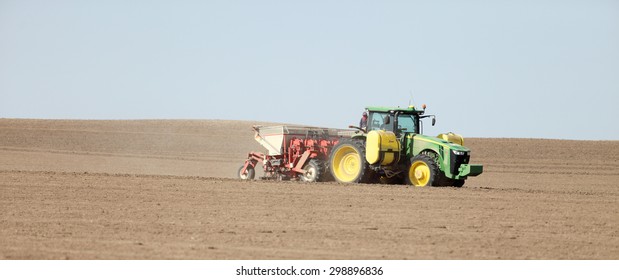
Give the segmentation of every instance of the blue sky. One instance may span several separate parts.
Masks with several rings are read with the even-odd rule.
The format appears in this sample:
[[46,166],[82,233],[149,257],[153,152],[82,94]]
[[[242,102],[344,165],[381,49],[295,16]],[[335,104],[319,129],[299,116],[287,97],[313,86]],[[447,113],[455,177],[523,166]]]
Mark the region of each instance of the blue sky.
[[363,108],[368,105],[407,106],[412,92],[416,104],[428,103],[428,113],[437,115],[437,127],[426,126],[426,134],[454,131],[468,137],[506,137],[609,140],[619,140],[619,18],[619,1],[239,1],[14,1],[0,0],[0,118],[137,119],[218,119],[282,122],[342,128],[357,123]]

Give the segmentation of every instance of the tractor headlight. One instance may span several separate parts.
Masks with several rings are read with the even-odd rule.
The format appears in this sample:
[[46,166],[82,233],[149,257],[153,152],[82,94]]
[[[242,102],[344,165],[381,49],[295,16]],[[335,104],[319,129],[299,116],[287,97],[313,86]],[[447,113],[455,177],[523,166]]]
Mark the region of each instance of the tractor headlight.
[[461,156],[466,155],[467,152],[463,151],[455,151],[454,149],[453,153],[456,155]]

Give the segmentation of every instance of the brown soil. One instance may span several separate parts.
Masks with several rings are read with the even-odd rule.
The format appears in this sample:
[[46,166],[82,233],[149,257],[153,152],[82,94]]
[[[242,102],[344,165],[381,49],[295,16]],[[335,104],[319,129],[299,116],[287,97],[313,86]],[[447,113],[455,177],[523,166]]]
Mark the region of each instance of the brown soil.
[[226,121],[68,121],[0,119],[0,259],[557,259],[619,259],[619,141],[575,141],[520,139],[467,139],[465,144],[473,150],[472,162],[485,164],[485,173],[468,180],[464,188],[419,188],[385,185],[347,185],[332,183],[303,184],[298,182],[241,181],[232,178],[249,151],[262,149],[253,139],[251,123]]

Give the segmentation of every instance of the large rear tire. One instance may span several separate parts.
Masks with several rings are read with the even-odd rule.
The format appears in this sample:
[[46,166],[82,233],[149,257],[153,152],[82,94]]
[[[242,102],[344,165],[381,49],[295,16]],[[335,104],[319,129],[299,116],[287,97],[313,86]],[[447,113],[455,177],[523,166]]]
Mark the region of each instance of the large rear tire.
[[330,156],[329,165],[330,173],[337,182],[346,183],[369,183],[373,182],[376,176],[375,172],[370,169],[369,164],[365,159],[365,143],[361,140],[343,139],[333,149]]
[[440,171],[437,165],[433,159],[427,155],[421,154],[416,156],[411,159],[411,163],[408,170],[406,178],[407,183],[415,186],[420,187],[433,186],[438,180],[439,175]]

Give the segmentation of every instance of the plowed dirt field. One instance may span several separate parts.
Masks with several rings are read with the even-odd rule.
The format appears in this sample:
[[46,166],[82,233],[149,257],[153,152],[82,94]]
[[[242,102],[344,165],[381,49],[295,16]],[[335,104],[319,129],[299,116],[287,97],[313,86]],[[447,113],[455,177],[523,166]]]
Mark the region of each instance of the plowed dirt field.
[[473,153],[471,162],[484,164],[484,174],[468,180],[463,188],[417,188],[398,185],[346,185],[334,183],[314,183],[258,181],[245,182],[234,179],[237,170],[250,150],[264,151],[254,140],[250,122],[213,121],[81,121],[0,119],[0,259],[619,259],[619,141],[575,141],[524,139],[465,139]]

